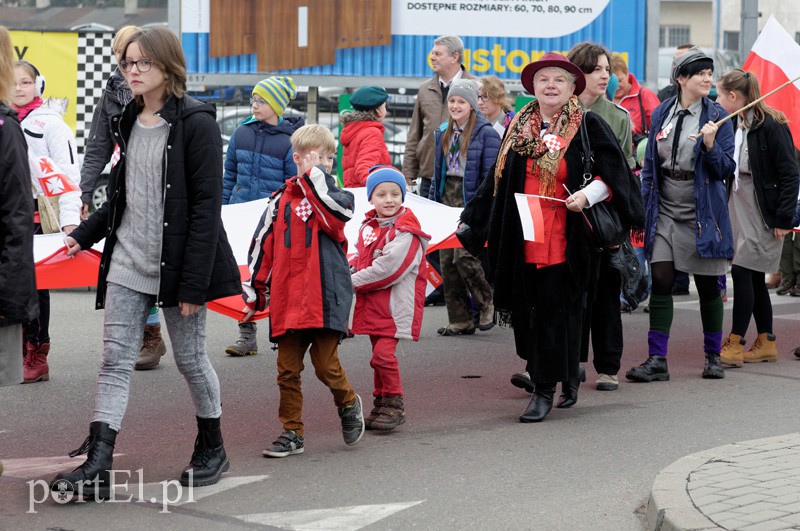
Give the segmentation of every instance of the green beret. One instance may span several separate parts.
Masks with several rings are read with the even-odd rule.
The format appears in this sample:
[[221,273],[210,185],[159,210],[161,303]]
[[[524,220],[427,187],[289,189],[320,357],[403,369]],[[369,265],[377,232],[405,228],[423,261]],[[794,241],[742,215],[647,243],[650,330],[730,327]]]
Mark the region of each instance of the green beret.
[[360,111],[370,111],[376,109],[388,100],[388,94],[384,88],[376,86],[365,86],[358,89],[351,97],[350,102],[354,109]]

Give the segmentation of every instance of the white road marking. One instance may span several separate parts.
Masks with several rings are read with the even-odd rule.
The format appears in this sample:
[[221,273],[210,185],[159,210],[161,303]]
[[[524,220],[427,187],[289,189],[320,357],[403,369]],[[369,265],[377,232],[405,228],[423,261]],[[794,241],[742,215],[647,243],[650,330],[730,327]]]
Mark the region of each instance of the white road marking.
[[372,505],[349,506],[327,509],[266,513],[236,516],[240,519],[250,523],[273,526],[292,531],[321,530],[333,531],[346,530],[357,530],[406,509],[424,502],[425,500],[418,501]]
[[[54,457],[42,457],[3,459],[4,471],[4,475],[24,479],[34,479],[49,474],[59,472],[65,469],[73,469],[81,465],[85,460],[85,456],[80,456],[77,458],[71,458],[67,456],[58,456]],[[114,454],[114,457],[119,457],[125,454]]]
[[[192,489],[191,497],[188,493],[188,487],[182,487],[182,490],[178,491],[178,484],[177,479],[169,486],[165,487],[165,482],[144,483],[141,499],[161,505],[164,499],[165,492],[169,507],[190,503],[245,485],[261,481],[268,478],[268,475],[246,476],[234,476],[228,477],[223,475],[218,483],[210,486]],[[180,501],[171,501],[177,492],[181,492]],[[138,498],[139,492],[132,492],[129,485],[128,492]],[[124,492],[120,494],[125,498]],[[135,484],[133,488],[139,488]],[[119,490],[118,486],[115,491]]]

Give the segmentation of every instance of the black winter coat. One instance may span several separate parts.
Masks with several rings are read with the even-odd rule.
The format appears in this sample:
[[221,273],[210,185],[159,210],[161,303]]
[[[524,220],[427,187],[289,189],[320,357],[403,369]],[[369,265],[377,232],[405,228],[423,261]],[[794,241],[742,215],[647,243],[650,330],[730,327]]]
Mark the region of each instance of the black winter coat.
[[31,199],[31,180],[28,162],[27,147],[16,113],[4,105],[0,104],[0,327],[28,322],[36,318],[39,313],[35,276],[33,249],[34,224],[33,219],[33,203]]
[[[178,302],[197,304],[241,293],[240,275],[221,220],[222,174],[222,144],[213,106],[187,96],[183,98],[169,97],[164,106],[157,114],[169,124],[170,130],[163,159],[165,169],[162,181],[164,202],[164,223],[162,237],[161,276],[156,305],[166,307],[177,306]],[[132,128],[140,109],[134,100],[126,106],[121,115],[113,117],[114,135],[120,145],[120,159],[113,169],[109,181],[108,201],[70,235],[85,249],[106,237],[99,275],[96,308],[103,308],[107,284],[106,278],[117,237],[116,233],[126,207],[125,152]]]
[[[473,229],[487,231],[490,268],[493,274],[494,305],[502,313],[510,311],[523,311],[531,305],[524,299],[527,292],[522,228],[513,193],[523,193],[528,159],[510,150],[501,180],[495,196],[494,169],[462,212],[461,220]],[[584,113],[591,149],[594,155],[593,174],[602,177],[603,181],[612,190],[611,203],[618,212],[623,223],[634,228],[642,228],[644,221],[644,208],[638,184],[629,174],[629,166],[616,138],[606,122],[594,113]],[[596,276],[598,254],[591,244],[582,214],[567,210],[566,229],[566,260],[577,290],[589,290],[590,283]],[[567,187],[573,191],[579,190],[583,182],[582,147],[579,133],[573,138],[564,156],[567,166]]]
[[800,177],[792,136],[788,126],[777,122],[767,114],[764,121],[753,125],[747,137],[748,150],[757,203],[768,230],[776,228],[787,229],[793,228],[792,222],[797,202]]
[[116,143],[112,133],[112,117],[121,113],[124,107],[132,98],[130,91],[125,80],[116,69],[109,78],[103,93],[96,103],[86,145],[84,158],[81,167],[81,180],[82,202],[91,204],[93,191],[99,177],[111,158]]

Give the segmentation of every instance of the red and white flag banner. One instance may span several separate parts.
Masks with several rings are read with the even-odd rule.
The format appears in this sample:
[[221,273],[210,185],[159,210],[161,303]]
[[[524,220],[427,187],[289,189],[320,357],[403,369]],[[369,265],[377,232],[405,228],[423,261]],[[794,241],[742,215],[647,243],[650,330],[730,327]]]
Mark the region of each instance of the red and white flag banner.
[[[36,265],[37,283],[38,289],[51,289],[92,286],[96,285],[104,241],[99,242],[90,251],[82,251],[71,257],[67,257],[62,234],[51,234],[34,236],[34,258]],[[460,243],[454,235],[462,209],[445,206],[408,192],[404,205],[413,211],[419,220],[423,231],[431,235],[428,252],[438,249],[460,247]],[[247,254],[255,228],[266,207],[268,200],[264,199],[247,203],[222,206],[223,223],[243,280],[248,279]],[[358,236],[358,230],[367,213],[372,207],[366,198],[366,188],[351,189],[355,196],[355,209],[353,219],[346,224],[345,235],[348,241],[348,252],[354,252]],[[233,318],[242,319],[244,304],[241,296],[237,295],[210,302],[208,308]],[[441,278],[433,274],[429,279],[429,291],[441,282]],[[257,319],[268,316],[268,309],[255,315]]]
[[[765,94],[783,84],[800,76],[800,47],[789,34],[774,17],[770,16],[754,45],[744,64],[743,69],[755,75],[760,84],[761,93]],[[777,92],[765,100],[767,104],[783,112],[788,118],[795,146],[800,150],[800,80]]]
[[544,225],[542,211],[540,201],[538,196],[515,193],[515,198],[522,226],[523,234],[523,238],[527,241],[542,243],[544,242]]
[[80,188],[65,174],[63,173],[53,160],[48,157],[38,157],[29,159],[29,163],[32,175],[38,180],[43,195],[50,197],[59,195],[70,192],[80,192]]

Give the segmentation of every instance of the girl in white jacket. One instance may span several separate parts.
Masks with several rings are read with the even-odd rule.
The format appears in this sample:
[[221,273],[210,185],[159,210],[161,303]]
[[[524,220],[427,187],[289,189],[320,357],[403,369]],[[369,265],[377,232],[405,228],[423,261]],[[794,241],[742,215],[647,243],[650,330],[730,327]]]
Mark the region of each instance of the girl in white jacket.
[[[25,61],[16,61],[15,66],[15,89],[12,106],[17,111],[28,147],[29,159],[47,156],[72,180],[76,187],[80,181],[79,165],[74,134],[61,116],[66,109],[66,100],[50,99],[46,101],[42,99],[45,83],[45,79],[34,65]],[[39,290],[40,317],[24,326],[25,343],[24,382],[29,383],[49,380],[47,357],[50,347],[49,327],[50,299],[49,290]],[[79,224],[81,207],[80,192],[68,192],[59,196],[59,224],[64,233],[68,234]],[[31,178],[32,199],[42,192],[38,179]],[[41,233],[41,228],[37,225],[37,233]]]

